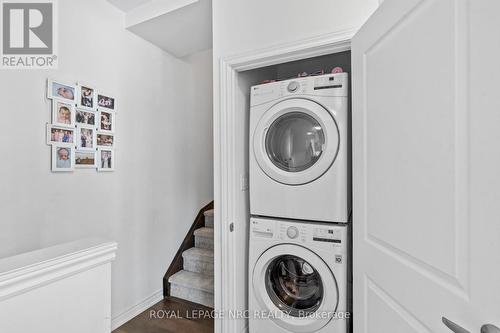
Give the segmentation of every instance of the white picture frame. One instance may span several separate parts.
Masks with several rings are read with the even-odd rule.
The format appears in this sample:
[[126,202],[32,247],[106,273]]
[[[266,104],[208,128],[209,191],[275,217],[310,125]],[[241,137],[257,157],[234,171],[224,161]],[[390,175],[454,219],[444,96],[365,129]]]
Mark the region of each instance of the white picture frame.
[[96,169],[97,167],[97,151],[95,150],[82,150],[76,149],[75,152],[75,169]]
[[[75,126],[75,109],[74,105],[62,100],[56,99],[52,99],[52,124],[62,126],[72,127]],[[68,120],[63,114],[67,108],[67,110],[69,113],[69,123],[67,122]]]
[[97,109],[100,110],[106,110],[116,112],[116,98],[115,98],[110,95],[98,90],[97,90],[96,94],[97,102]]
[[75,138],[75,145],[78,150],[87,151],[95,151],[97,147],[96,134],[96,128],[92,126],[87,126],[79,125],[76,127]]
[[100,131],[96,131],[96,144],[97,148],[101,148],[114,149],[115,139],[114,133],[104,132]]
[[[46,136],[47,144],[50,145],[71,146],[75,146],[76,140],[76,131],[75,127],[62,126],[58,125],[52,124],[47,123],[46,130],[47,131]],[[71,135],[70,140],[66,137]]]
[[[98,148],[97,151],[97,155],[96,159],[97,163],[97,171],[102,172],[109,172],[114,171],[115,167],[115,158],[114,149],[106,148]],[[109,154],[109,160],[105,159],[104,153],[105,154]]]
[[[51,166],[52,172],[72,172],[75,168],[75,146],[70,146],[52,145],[52,162]],[[62,158],[66,155],[66,159]]]
[[[114,133],[116,130],[116,113],[105,109],[99,110],[98,117],[98,118],[96,126],[97,127],[99,132],[106,133]],[[105,119],[103,122],[103,118],[107,119],[107,125]]]
[[[97,93],[95,88],[93,88],[93,85],[89,85],[81,82],[78,82],[76,86],[77,92],[76,90],[77,95],[76,106],[80,109],[95,111],[97,110]],[[90,95],[86,94],[90,93]]]
[[76,85],[72,84],[68,84],[63,82],[51,79],[47,79],[47,98],[54,100],[54,99],[64,101],[73,105],[76,105],[77,92]]

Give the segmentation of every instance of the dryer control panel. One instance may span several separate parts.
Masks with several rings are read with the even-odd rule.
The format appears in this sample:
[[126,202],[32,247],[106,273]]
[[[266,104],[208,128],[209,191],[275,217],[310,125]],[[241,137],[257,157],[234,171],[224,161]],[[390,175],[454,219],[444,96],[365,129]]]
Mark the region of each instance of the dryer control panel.
[[313,76],[293,79],[257,85],[251,87],[251,106],[253,106],[276,100],[285,97],[292,97],[298,95],[310,96],[339,97],[348,97],[348,73],[338,73],[336,74],[329,74],[318,76]]

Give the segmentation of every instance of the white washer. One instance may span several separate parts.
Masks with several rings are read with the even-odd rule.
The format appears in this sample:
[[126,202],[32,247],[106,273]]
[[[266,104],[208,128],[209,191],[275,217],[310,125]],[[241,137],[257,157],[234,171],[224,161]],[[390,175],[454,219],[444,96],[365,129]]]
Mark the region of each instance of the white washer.
[[301,222],[252,217],[250,223],[249,280],[249,333],[315,332],[322,333],[347,333],[347,253],[348,246],[347,227],[343,225]]
[[350,141],[349,122],[348,73],[340,73],[284,81],[254,86],[251,89],[249,169],[250,183],[250,210],[252,215],[344,223],[348,222],[351,207],[350,154],[349,149]]

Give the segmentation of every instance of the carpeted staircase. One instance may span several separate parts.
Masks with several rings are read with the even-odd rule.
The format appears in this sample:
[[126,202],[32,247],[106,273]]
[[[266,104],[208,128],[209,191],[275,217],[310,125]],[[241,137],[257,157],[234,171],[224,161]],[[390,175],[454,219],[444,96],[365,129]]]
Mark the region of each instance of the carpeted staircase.
[[210,307],[214,307],[214,228],[214,213],[213,209],[204,212],[205,227],[200,228],[194,231],[195,241],[195,246],[187,250],[182,253],[183,261],[183,270],[172,275],[168,280],[170,284],[170,296],[183,299]]

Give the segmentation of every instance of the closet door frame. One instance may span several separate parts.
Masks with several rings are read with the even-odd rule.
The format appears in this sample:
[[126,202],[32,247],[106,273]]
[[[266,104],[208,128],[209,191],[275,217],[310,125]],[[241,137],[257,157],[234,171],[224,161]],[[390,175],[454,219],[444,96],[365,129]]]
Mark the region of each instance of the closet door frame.
[[242,136],[239,126],[246,121],[245,117],[248,113],[239,99],[241,92],[238,85],[238,79],[241,72],[283,63],[347,51],[351,48],[351,40],[360,27],[354,27],[349,29],[252,52],[220,59],[218,66],[219,72],[213,74],[216,78],[214,86],[219,86],[219,94],[214,101],[214,188],[215,210],[214,218],[215,238],[214,248],[215,268],[215,310],[224,314],[224,319],[215,321],[215,333],[244,332],[248,330],[248,320],[234,320],[227,316],[230,310],[238,309],[241,299],[246,297],[246,284],[242,281],[235,281],[235,272],[246,270],[247,252],[238,251],[240,240],[247,236],[249,219],[248,190],[241,185],[248,173],[248,167],[246,147],[248,139]]

